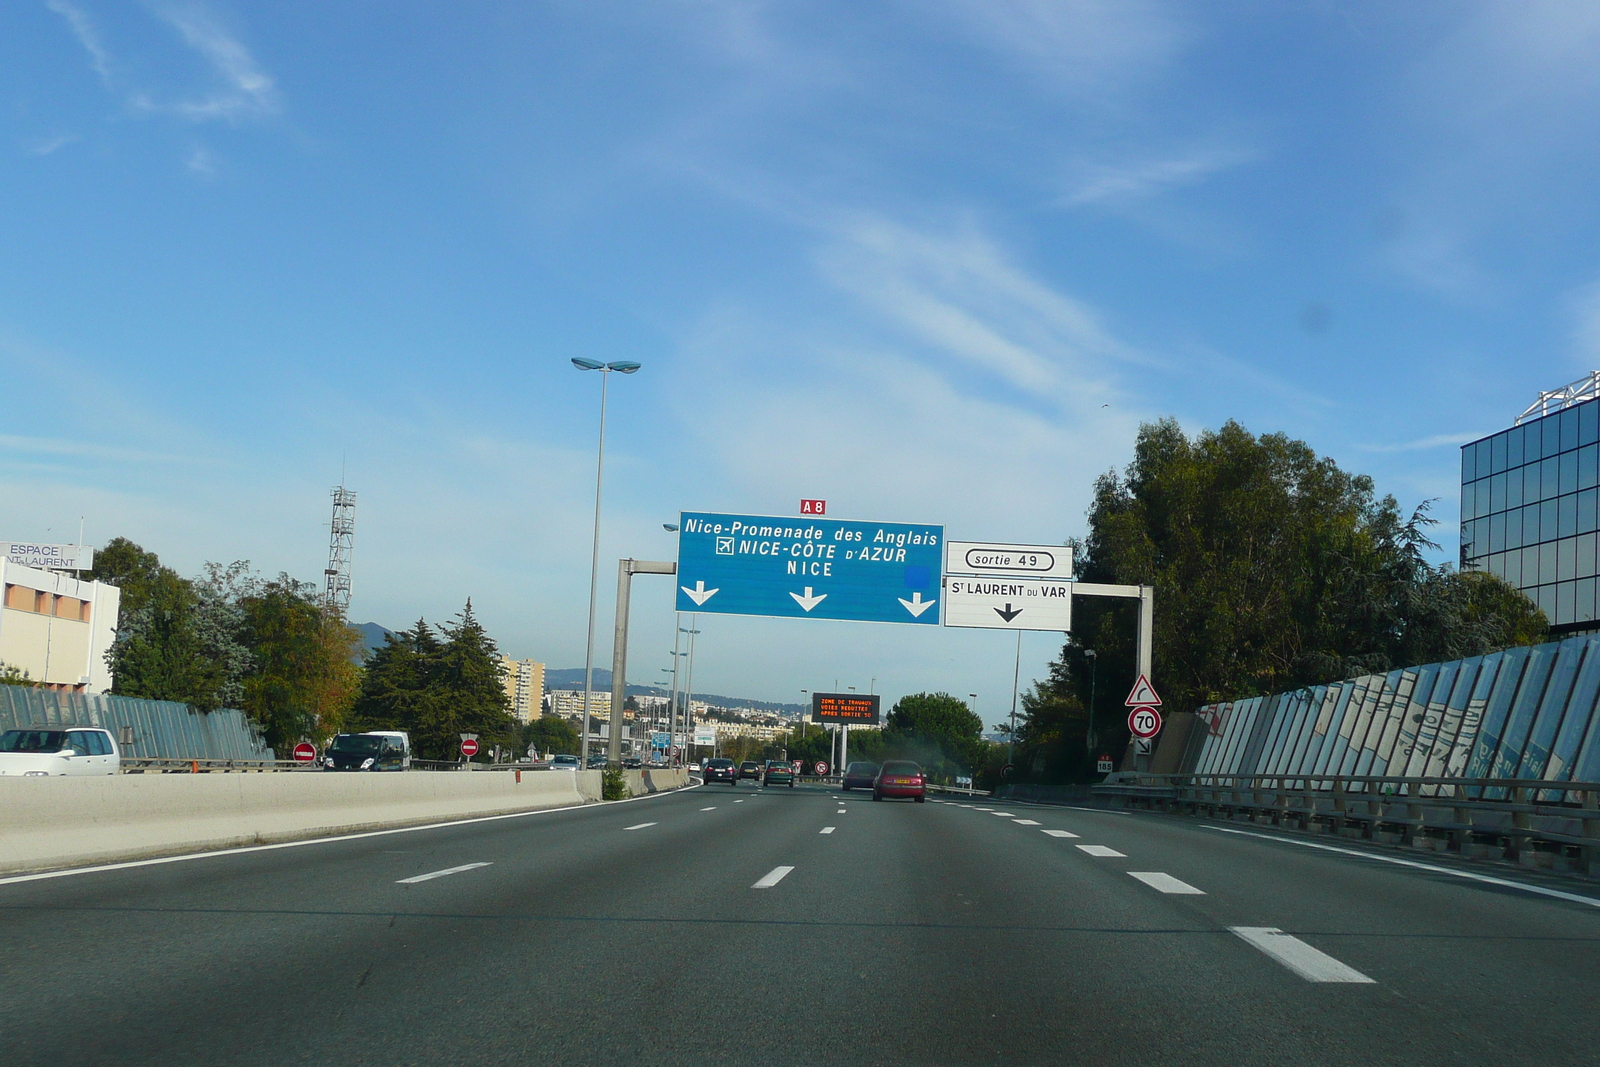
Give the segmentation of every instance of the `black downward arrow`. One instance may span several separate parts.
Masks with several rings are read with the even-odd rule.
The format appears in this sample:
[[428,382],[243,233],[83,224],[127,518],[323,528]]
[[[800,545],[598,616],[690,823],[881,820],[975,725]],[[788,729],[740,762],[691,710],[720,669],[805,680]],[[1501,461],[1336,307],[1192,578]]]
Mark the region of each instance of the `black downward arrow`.
[[1008,601],[1004,610],[998,608],[992,609],[1005,621],[1009,623],[1022,613],[1024,609],[1012,609],[1011,605]]

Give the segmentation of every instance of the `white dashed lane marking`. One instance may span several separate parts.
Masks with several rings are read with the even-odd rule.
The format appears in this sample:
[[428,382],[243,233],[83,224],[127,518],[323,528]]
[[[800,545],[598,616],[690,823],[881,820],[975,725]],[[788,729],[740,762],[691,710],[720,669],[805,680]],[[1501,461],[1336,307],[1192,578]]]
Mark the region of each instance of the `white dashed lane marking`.
[[1278,928],[1230,927],[1231,932],[1308,981],[1322,983],[1375,984],[1371,978]]
[[1036,826],[1040,825],[1037,821],[1028,819],[1018,819],[1015,823],[1016,825],[1029,826]]
[[703,807],[705,808],[700,809],[702,812],[707,811],[716,810],[716,806]]
[[1105,858],[1125,858],[1125,854],[1103,845],[1078,845],[1076,847],[1091,856]]
[[792,866],[778,866],[752,885],[751,889],[768,889],[774,887],[796,868]]
[[477,862],[397,880],[396,884],[415,884],[491,865],[489,862]]
[[1015,818],[1013,813],[997,811],[993,811],[989,813],[999,817]]
[[1045,829],[1040,832],[1053,837],[1062,838],[1076,838],[1080,835],[1063,830],[1055,829]]
[[830,834],[834,833],[836,827],[830,826],[822,828],[819,832],[819,834]]
[[1127,874],[1133,877],[1163,893],[1187,895],[1207,895],[1202,891],[1163,872],[1137,872],[1131,871]]
[[624,828],[625,831],[632,831],[647,828],[658,824],[655,822],[645,822]]

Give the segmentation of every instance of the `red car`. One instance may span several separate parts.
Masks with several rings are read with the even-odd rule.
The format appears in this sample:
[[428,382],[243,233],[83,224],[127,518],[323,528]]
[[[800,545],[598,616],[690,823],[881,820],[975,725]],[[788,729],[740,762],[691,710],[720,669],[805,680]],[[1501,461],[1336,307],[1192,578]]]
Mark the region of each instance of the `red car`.
[[910,798],[921,804],[926,800],[926,778],[920,766],[910,761],[888,761],[882,767],[873,784],[873,801],[882,801],[885,797]]

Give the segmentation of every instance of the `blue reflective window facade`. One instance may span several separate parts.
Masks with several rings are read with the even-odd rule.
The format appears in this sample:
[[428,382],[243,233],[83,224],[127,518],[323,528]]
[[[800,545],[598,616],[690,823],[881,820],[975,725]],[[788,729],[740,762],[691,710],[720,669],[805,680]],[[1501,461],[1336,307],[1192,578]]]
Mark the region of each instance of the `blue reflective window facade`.
[[1490,571],[1518,587],[1539,605],[1555,628],[1586,628],[1600,620],[1600,599],[1595,580],[1600,571],[1595,534],[1600,524],[1600,400],[1589,400],[1461,447],[1461,569]]

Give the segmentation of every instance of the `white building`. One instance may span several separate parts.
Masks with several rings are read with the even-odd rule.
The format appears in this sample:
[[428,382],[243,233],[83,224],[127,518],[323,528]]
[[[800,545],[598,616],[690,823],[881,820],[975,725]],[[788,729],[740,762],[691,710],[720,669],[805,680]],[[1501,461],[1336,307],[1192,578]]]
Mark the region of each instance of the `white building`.
[[115,638],[121,591],[110,584],[80,581],[62,573],[19,565],[0,555],[0,663],[25,671],[31,680],[54,690],[103,694],[113,683],[104,655]]
[[[549,694],[551,703],[551,713],[565,718],[582,718],[584,709],[584,692],[580,690],[551,690]],[[592,690],[590,694],[590,715],[610,718],[611,696],[609,691]]]

